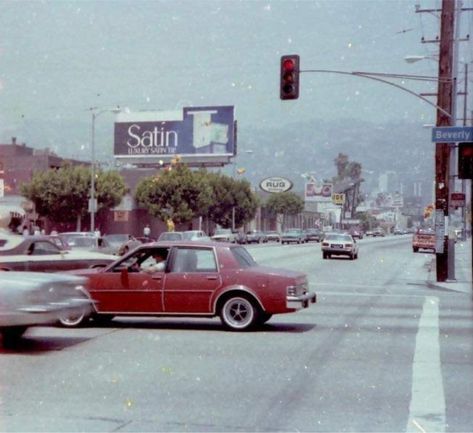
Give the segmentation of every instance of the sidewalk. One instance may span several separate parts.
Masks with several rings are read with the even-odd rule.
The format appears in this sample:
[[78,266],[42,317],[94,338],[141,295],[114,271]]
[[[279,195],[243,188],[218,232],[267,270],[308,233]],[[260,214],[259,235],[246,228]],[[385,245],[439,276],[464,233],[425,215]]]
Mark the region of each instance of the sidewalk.
[[428,277],[427,285],[432,288],[440,288],[446,290],[473,294],[472,275],[472,253],[471,240],[470,238],[465,241],[458,241],[455,245],[455,281],[437,282],[436,279],[436,257],[434,254],[431,262]]

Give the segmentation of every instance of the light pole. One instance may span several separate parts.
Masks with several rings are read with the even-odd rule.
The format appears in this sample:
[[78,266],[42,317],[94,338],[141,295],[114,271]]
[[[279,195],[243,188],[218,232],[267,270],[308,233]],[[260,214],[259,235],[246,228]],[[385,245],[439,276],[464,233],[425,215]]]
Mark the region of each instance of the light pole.
[[[236,156],[238,155],[235,155],[235,159],[233,162],[233,179],[236,179],[237,174],[242,174],[247,170],[243,169],[237,169],[236,162]],[[235,216],[236,206],[232,206],[232,232],[234,232],[236,228],[235,225]],[[243,152],[247,154],[252,154],[253,150],[252,149],[248,149]]]
[[96,190],[95,181],[96,172],[95,168],[96,164],[95,139],[95,128],[96,118],[100,115],[106,112],[118,113],[122,111],[118,105],[117,107],[113,108],[106,108],[100,109],[97,107],[90,107],[89,110],[92,114],[91,139],[91,184],[89,204],[88,209],[90,213],[90,231],[93,232],[95,231],[95,214],[97,210]]

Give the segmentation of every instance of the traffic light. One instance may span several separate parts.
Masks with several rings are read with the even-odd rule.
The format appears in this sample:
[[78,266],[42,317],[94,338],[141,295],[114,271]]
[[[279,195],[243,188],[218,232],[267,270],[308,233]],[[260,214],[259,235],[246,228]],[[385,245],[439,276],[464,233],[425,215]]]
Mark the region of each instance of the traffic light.
[[458,179],[473,179],[473,142],[464,142],[458,144]]
[[286,55],[281,57],[280,74],[280,99],[282,100],[297,99],[299,96],[299,66],[300,60],[299,55]]

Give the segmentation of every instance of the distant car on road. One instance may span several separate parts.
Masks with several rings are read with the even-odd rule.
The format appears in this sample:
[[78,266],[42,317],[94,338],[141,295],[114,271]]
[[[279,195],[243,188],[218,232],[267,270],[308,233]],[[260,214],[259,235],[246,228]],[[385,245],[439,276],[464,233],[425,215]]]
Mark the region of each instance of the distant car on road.
[[386,234],[383,228],[378,227],[377,229],[367,231],[365,234],[366,237],[385,237]]
[[308,242],[312,241],[319,242],[322,240],[323,236],[323,232],[319,229],[314,228],[310,228],[305,230],[306,241]]
[[351,260],[358,259],[358,246],[356,241],[350,234],[346,233],[327,233],[322,242],[321,247],[323,259],[330,258],[335,255],[344,255],[348,256]]
[[355,228],[353,228],[349,230],[349,234],[355,239],[362,239],[363,237],[363,233],[361,229]]
[[[308,280],[306,273],[258,265],[244,246],[219,242],[175,241],[142,245],[105,269],[76,271],[72,273],[88,277],[87,290],[95,302],[94,319],[109,320],[116,316],[171,316],[212,317],[219,316],[224,326],[232,331],[243,331],[266,322],[275,314],[291,313],[307,307],[316,301],[316,293],[309,293]],[[150,273],[146,270],[158,255],[166,258],[165,266]],[[84,314],[82,322],[89,318]]]
[[84,287],[87,281],[85,278],[71,275],[27,272],[0,272],[1,301],[0,306],[0,332],[3,338],[3,344],[7,346],[13,343],[22,336],[28,327],[40,325],[53,324],[60,322],[69,323],[71,317],[83,314],[91,314],[93,302]]
[[293,229],[288,229],[284,231],[281,235],[281,244],[297,243],[298,244],[304,243],[306,238],[304,233],[302,229],[295,228]]

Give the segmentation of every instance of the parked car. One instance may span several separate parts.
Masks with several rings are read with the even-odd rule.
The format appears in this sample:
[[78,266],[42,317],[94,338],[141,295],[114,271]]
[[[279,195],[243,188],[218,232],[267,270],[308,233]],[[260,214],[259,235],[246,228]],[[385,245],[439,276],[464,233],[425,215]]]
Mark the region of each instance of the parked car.
[[107,254],[117,254],[119,249],[110,244],[105,238],[96,236],[78,235],[66,235],[60,234],[59,237],[63,238],[72,251],[78,250],[85,251],[99,252]]
[[219,228],[221,229],[216,229],[214,233],[211,237],[212,240],[217,241],[235,243],[236,241],[236,235],[231,229]]
[[246,242],[247,244],[256,243],[261,244],[259,243],[264,243],[268,242],[268,240],[265,233],[261,231],[257,230],[251,230],[246,232]]
[[86,278],[71,275],[27,272],[0,272],[0,288],[1,292],[0,313],[0,331],[4,345],[9,345],[21,337],[28,327],[40,325],[53,324],[57,322],[69,323],[70,318],[78,315],[89,314],[92,310],[92,301],[84,287]]
[[162,232],[159,236],[157,240],[160,241],[172,241],[183,240],[184,238],[183,232],[178,231],[175,231],[171,232]]
[[[124,315],[157,316],[157,315],[219,317],[226,328],[237,331],[247,330],[270,319],[272,315],[294,312],[316,302],[316,293],[309,293],[307,274],[299,272],[257,265],[245,247],[221,242],[205,242],[173,241],[142,245],[106,268],[93,270],[89,269],[71,272],[88,278],[87,288],[91,297],[96,301],[93,317],[102,320]],[[145,271],[158,255],[166,257],[164,270],[151,273]],[[84,315],[83,322],[88,318]]]
[[190,230],[186,231],[181,231],[165,232],[161,233],[159,237],[158,236],[158,241],[169,241],[186,240],[190,240],[194,241],[199,240],[205,241],[211,239],[203,231],[197,230]]
[[279,242],[281,241],[281,234],[277,231],[269,231],[265,232],[268,242],[272,241]]
[[138,240],[133,236],[129,234],[108,234],[103,236],[103,239],[113,248],[112,252],[113,254],[122,255],[142,244],[142,242]]
[[323,236],[323,232],[319,229],[313,228],[312,228],[304,230],[306,242],[315,241],[315,242],[319,242],[322,240]]
[[296,244],[304,243],[306,238],[304,233],[302,229],[295,228],[293,229],[289,229],[285,231],[281,234],[281,244],[290,243],[298,243]]
[[188,230],[183,232],[183,239],[185,240],[200,241],[209,241],[211,240],[209,236],[207,236],[205,232],[201,230]]
[[105,266],[116,260],[116,256],[96,252],[84,251],[66,251],[62,250],[46,236],[29,236],[25,237],[17,235],[0,234],[0,270],[17,271],[53,272],[88,267],[98,267]]
[[236,234],[236,243],[241,244],[247,244],[247,238],[246,233],[242,231],[238,231]]
[[386,232],[382,228],[378,227],[373,232],[373,237],[384,237],[386,236]]
[[330,258],[335,255],[344,255],[348,256],[351,260],[358,259],[358,245],[356,241],[350,234],[346,233],[329,233],[325,235],[323,240],[321,244],[322,255],[324,259]]

